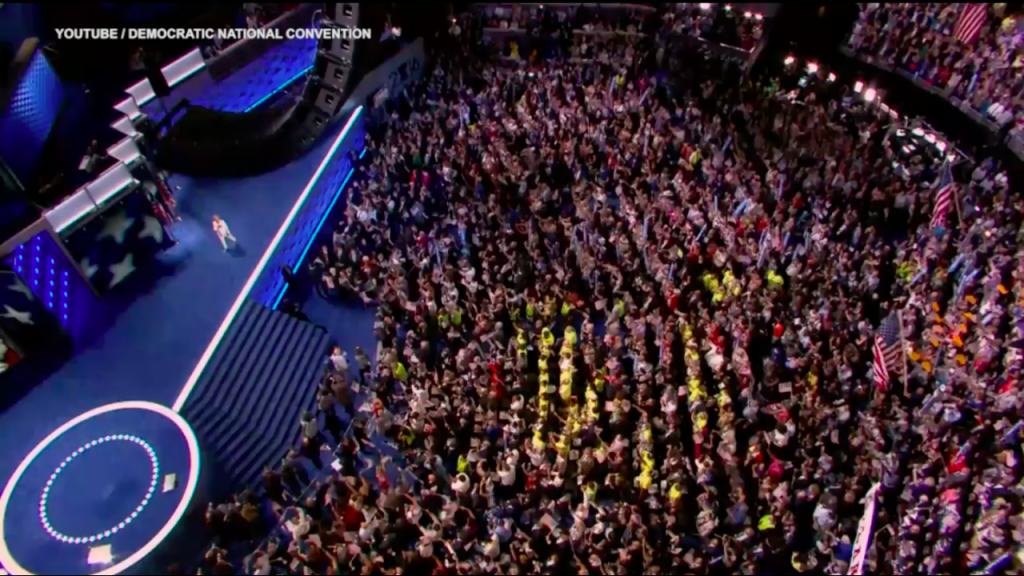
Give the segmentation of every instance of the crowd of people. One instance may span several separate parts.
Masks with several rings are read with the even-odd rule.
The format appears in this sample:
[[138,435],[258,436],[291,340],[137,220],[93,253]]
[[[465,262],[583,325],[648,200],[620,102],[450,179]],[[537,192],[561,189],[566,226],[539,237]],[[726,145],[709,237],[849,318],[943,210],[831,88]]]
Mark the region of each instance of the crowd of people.
[[485,39],[501,54],[509,60],[530,62],[555,57],[581,58],[621,54],[628,57],[638,39],[653,35],[658,39],[651,49],[664,48],[681,41],[699,39],[717,46],[729,46],[750,53],[763,36],[764,15],[749,11],[733,10],[730,5],[678,3],[668,10],[658,10],[648,5],[632,4],[627,8],[599,8],[564,5],[545,8],[541,5],[483,5],[478,9],[477,18]]
[[1021,93],[1024,88],[1024,77],[1021,73],[1024,62],[1024,36],[1016,15],[1006,14],[1006,4],[991,4],[981,32],[968,44],[956,36],[956,27],[965,6],[980,6],[975,4],[911,3],[890,4],[862,3],[858,21],[849,40],[850,47],[859,53],[877,58],[891,66],[906,70],[923,82],[950,91],[950,95],[968,104],[1001,127],[1015,130],[1024,129],[1024,104]]
[[655,21],[647,17],[655,11],[646,5],[631,5],[628,10],[602,10],[598,8],[567,5],[545,8],[541,6],[504,6],[482,5],[474,15],[484,40],[489,47],[509,61],[526,63],[560,57],[579,58],[593,57],[598,54],[624,53],[625,49],[605,48],[605,44],[620,44],[624,46],[634,42],[654,25]]
[[[353,364],[337,350],[318,400],[330,441],[310,414],[303,418],[305,455],[328,471],[299,498],[304,479],[268,475],[266,491],[277,502],[285,528],[246,561],[249,573],[364,574],[846,573],[863,554],[861,570],[879,574],[938,573],[1007,569],[1024,535],[1020,437],[1024,286],[1024,203],[1011,195],[1000,164],[986,160],[950,171],[917,158],[898,171],[893,165],[892,119],[830,82],[784,93],[778,83],[730,75],[716,58],[697,58],[686,84],[669,86],[657,72],[657,36],[651,34],[605,59],[537,58],[526,68],[501,66],[466,46],[437,55],[421,82],[404,92],[385,122],[371,128],[367,154],[350,189],[344,220],[310,267],[326,296],[377,310],[375,362],[362,350]],[[933,219],[938,190],[956,175],[955,211]],[[211,552],[208,568],[223,574],[230,568],[223,552]],[[855,550],[860,525],[874,533],[867,550]],[[331,469],[321,461],[323,442],[336,447]],[[246,499],[227,509],[244,517]]]
[[752,51],[763,35],[764,15],[747,10],[734,10],[730,4],[720,4],[677,3],[674,10],[666,14],[666,24],[674,33],[698,37],[711,41],[738,47],[747,51]]

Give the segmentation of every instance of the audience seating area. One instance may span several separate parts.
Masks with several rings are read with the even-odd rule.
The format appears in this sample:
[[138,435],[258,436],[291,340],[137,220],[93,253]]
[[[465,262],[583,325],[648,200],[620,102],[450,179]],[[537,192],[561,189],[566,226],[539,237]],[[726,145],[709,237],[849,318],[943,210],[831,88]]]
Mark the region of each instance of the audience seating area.
[[871,57],[894,68],[907,72],[924,85],[937,88],[946,96],[965,103],[998,127],[1011,131],[1024,130],[1024,73],[1024,21],[1019,14],[1006,14],[1006,4],[989,4],[981,32],[973,39],[961,38],[955,32],[964,7],[975,4],[909,3],[890,4],[862,3],[858,20],[849,39],[849,46],[859,55]]
[[[778,78],[730,76],[731,64],[650,33],[603,45],[595,59],[558,58],[558,50],[530,53],[530,71],[506,66],[473,43],[482,29],[452,35],[423,76],[376,118],[334,236],[307,266],[319,294],[337,305],[374,307],[377,350],[332,351],[320,388],[312,392],[326,341],[251,304],[225,339],[214,364],[245,353],[252,373],[214,371],[186,412],[202,436],[231,432],[213,448],[250,480],[262,463],[288,452],[279,469],[264,471],[262,495],[251,490],[207,512],[214,541],[202,570],[223,574],[509,574],[1020,573],[1024,522],[1022,342],[1024,299],[1024,202],[1012,195],[1003,166],[991,159],[919,154],[893,162],[911,125],[901,124],[839,80],[812,79],[787,92]],[[249,410],[219,425],[218,399],[258,390]],[[659,54],[692,65],[687,81],[669,90]],[[296,429],[260,430],[261,413],[303,414]],[[634,23],[640,31],[671,19],[655,9]],[[260,539],[260,506],[274,510],[268,538]],[[530,37],[551,20],[515,19]],[[271,324],[289,346],[269,348]],[[887,41],[862,31],[862,46]],[[917,11],[900,4],[898,20]]]

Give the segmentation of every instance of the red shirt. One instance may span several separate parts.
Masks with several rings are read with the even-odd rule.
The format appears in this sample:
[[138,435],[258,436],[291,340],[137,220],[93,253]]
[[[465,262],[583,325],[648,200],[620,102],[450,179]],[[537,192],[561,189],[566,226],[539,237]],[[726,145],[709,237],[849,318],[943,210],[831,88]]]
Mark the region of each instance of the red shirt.
[[503,381],[500,376],[499,371],[499,365],[495,362],[491,362],[489,365],[490,372],[491,394],[494,398],[501,400],[503,396]]
[[350,532],[354,532],[358,531],[365,518],[364,517],[363,513],[353,506],[350,505],[345,508],[343,515],[343,520],[346,530]]
[[759,235],[768,227],[768,223],[766,219],[762,218],[758,220],[757,227],[757,231]]
[[688,254],[688,257],[691,262],[695,262],[699,261],[700,253],[699,246],[695,243],[691,248]]
[[962,471],[966,469],[966,459],[964,455],[958,453],[950,463],[948,466],[948,473],[957,473]]

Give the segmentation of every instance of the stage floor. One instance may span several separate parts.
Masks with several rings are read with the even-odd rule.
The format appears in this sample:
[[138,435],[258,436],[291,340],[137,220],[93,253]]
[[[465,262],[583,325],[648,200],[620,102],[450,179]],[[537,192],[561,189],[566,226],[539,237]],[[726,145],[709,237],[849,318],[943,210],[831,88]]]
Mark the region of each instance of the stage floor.
[[50,435],[25,459],[8,482],[0,500],[0,563],[11,573],[66,574],[118,573],[129,569],[159,548],[172,534],[187,511],[198,484],[201,460],[195,436],[185,420],[164,406],[143,402],[125,402],[104,406],[77,417]]
[[[0,415],[0,476],[11,478],[0,502],[0,572],[80,574],[164,570],[153,553],[186,525],[181,520],[192,500],[203,505],[207,501],[189,480],[200,473],[194,435],[185,423],[158,404],[173,405],[231,306],[298,196],[319,165],[333,139],[326,139],[302,158],[270,174],[239,180],[172,179],[184,188],[177,193],[179,213],[185,218],[173,230],[180,243],[160,256],[162,265],[125,283],[120,293],[106,296],[113,311],[69,361],[38,375],[38,381]],[[245,248],[224,255],[209,225],[213,213],[224,216]],[[177,484],[170,492],[163,492],[164,477],[176,473]],[[90,552],[96,561],[105,551],[111,554],[108,563],[89,563]],[[157,460],[157,483],[153,485],[153,452]],[[372,316],[362,324],[370,335]],[[192,533],[193,539],[206,540],[206,535]],[[124,404],[126,399],[147,401]]]

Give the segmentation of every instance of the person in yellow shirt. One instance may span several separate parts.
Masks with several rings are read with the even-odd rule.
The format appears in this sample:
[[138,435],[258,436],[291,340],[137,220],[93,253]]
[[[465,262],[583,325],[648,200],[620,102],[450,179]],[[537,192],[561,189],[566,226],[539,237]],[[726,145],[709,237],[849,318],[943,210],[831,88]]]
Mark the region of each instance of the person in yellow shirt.
[[575,347],[577,340],[577,335],[575,329],[571,326],[566,326],[564,333],[565,342],[570,348]]

